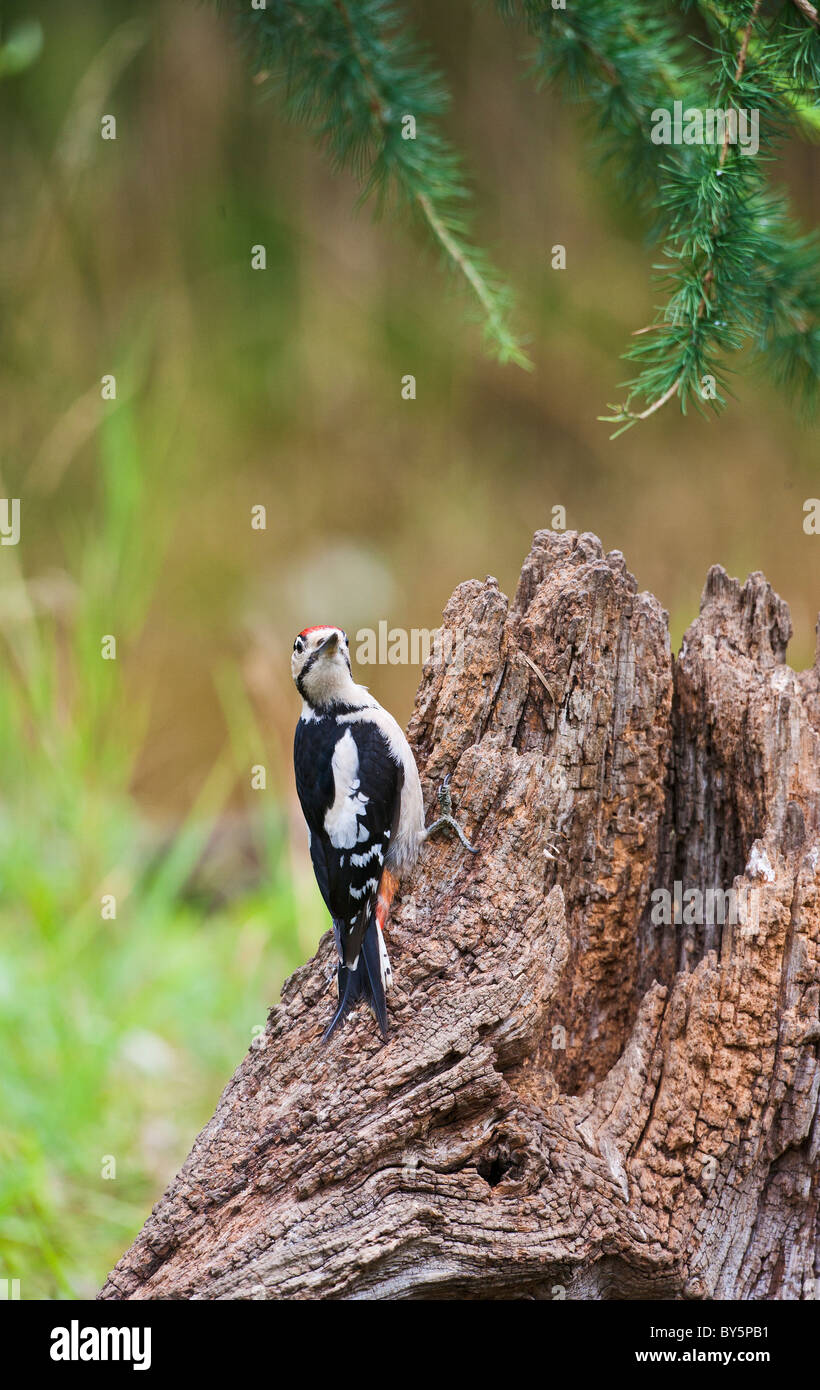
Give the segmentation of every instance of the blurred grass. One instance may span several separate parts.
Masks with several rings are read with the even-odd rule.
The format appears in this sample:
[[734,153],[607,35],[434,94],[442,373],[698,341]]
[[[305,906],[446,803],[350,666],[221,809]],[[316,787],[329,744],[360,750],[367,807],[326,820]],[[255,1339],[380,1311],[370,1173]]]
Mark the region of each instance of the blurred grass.
[[[251,820],[257,864],[256,886],[216,907],[192,890],[192,877],[240,775],[246,776],[245,743],[258,746],[258,732],[243,694],[233,690],[230,713],[237,758],[227,749],[206,778],[191,812],[167,840],[144,820],[129,793],[135,756],[145,737],[147,708],[128,693],[123,658],[138,640],[156,589],[163,547],[155,524],[151,549],[138,543],[164,461],[150,465],[140,452],[132,407],[118,404],[104,419],[99,438],[100,505],[66,529],[64,552],[73,559],[77,581],[36,585],[8,572],[15,552],[6,549],[1,630],[9,661],[0,690],[0,941],[0,1270],[4,1278],[20,1278],[23,1298],[93,1296],[106,1271],[137,1232],[151,1203],[179,1165],[230,1074],[302,952],[281,814],[269,799]],[[101,635],[117,635],[118,660],[102,660]],[[102,918],[103,895],[116,898],[116,919]]]
[[[626,374],[617,353],[651,313],[650,262],[630,199],[598,168],[577,115],[529,87],[515,34],[474,0],[418,0],[412,11],[454,84],[451,130],[475,174],[480,239],[514,283],[537,369],[532,375],[491,364],[436,264],[404,230],[355,213],[353,184],[333,177],[310,142],[249,79],[222,17],[186,0],[89,0],[37,13],[28,0],[6,0],[1,39],[30,24],[0,63],[0,186],[14,193],[0,200],[0,496],[22,498],[21,544],[0,548],[0,1111],[0,1278],[21,1278],[23,1297],[92,1295],[181,1161],[290,970],[310,954],[325,924],[293,798],[289,746],[298,709],[287,666],[293,633],[310,621],[434,628],[456,582],[493,572],[511,593],[533,533],[563,504],[569,528],[595,530],[669,610],[674,645],[693,616],[711,562],[740,575],[761,568],[793,608],[795,665],[812,661],[820,576],[820,540],[802,533],[803,499],[818,493],[818,433],[801,424],[766,380],[738,375],[739,402],[719,424],[663,412],[613,446],[595,418]],[[781,171],[807,224],[820,220],[817,151],[792,149]],[[418,670],[394,666],[358,672],[400,719],[409,716]],[[117,142],[99,140],[100,115],[117,114]],[[267,766],[267,791],[249,792],[249,768]],[[568,271],[550,270],[550,246],[567,245]],[[250,270],[250,246],[267,246],[267,271]],[[100,377],[117,376],[117,401],[100,401]],[[267,505],[267,531],[250,530],[250,508]],[[417,400],[401,401],[401,376],[417,375]],[[101,660],[100,639],[117,636],[117,661]],[[101,919],[103,894],[116,894],[117,920]],[[102,1178],[104,1154],[117,1159],[117,1178]]]

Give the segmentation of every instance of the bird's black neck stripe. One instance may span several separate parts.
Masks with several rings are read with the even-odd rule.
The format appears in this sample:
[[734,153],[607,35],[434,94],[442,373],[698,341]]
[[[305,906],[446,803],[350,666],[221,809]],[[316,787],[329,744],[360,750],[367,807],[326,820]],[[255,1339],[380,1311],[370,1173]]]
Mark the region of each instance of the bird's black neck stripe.
[[319,654],[318,649],[306,661],[295,682],[300,694],[310,705],[310,700],[306,693],[303,682],[305,677],[314,665]]
[[369,707],[365,705],[357,705],[343,700],[335,700],[319,704],[312,703],[301,688],[299,679],[297,679],[296,685],[312,712],[321,718],[342,716],[357,713]]

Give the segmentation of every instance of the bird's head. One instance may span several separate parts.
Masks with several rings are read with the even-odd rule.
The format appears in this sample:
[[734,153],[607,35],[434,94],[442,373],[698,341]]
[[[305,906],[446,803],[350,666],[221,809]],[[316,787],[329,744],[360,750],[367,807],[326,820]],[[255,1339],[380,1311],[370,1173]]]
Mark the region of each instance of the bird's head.
[[293,678],[299,692],[310,707],[315,708],[346,700],[353,685],[347,636],[341,628],[325,625],[306,628],[294,640],[291,666]]

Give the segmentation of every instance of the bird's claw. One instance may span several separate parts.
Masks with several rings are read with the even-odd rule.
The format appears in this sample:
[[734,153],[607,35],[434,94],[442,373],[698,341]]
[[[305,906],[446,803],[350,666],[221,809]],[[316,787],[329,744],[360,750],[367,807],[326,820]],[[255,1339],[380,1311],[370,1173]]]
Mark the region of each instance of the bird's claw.
[[479,851],[467,839],[461,827],[455,819],[452,813],[452,799],[450,789],[451,774],[449,772],[445,777],[438,790],[439,809],[441,813],[438,819],[425,829],[425,839],[429,838],[434,832],[445,827],[454,831],[464,848],[474,855]]
[[559,845],[553,841],[560,839],[566,840],[566,831],[560,830],[558,832],[554,832],[545,840],[544,857],[549,861],[558,861],[561,854],[561,849]]

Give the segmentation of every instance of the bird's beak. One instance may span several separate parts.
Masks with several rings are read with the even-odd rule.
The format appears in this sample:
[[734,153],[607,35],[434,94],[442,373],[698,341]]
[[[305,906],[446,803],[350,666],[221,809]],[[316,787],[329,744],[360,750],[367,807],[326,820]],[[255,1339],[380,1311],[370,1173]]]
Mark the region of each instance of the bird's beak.
[[334,632],[322,643],[318,649],[317,654],[326,653],[331,656],[336,649],[338,644],[338,634]]

